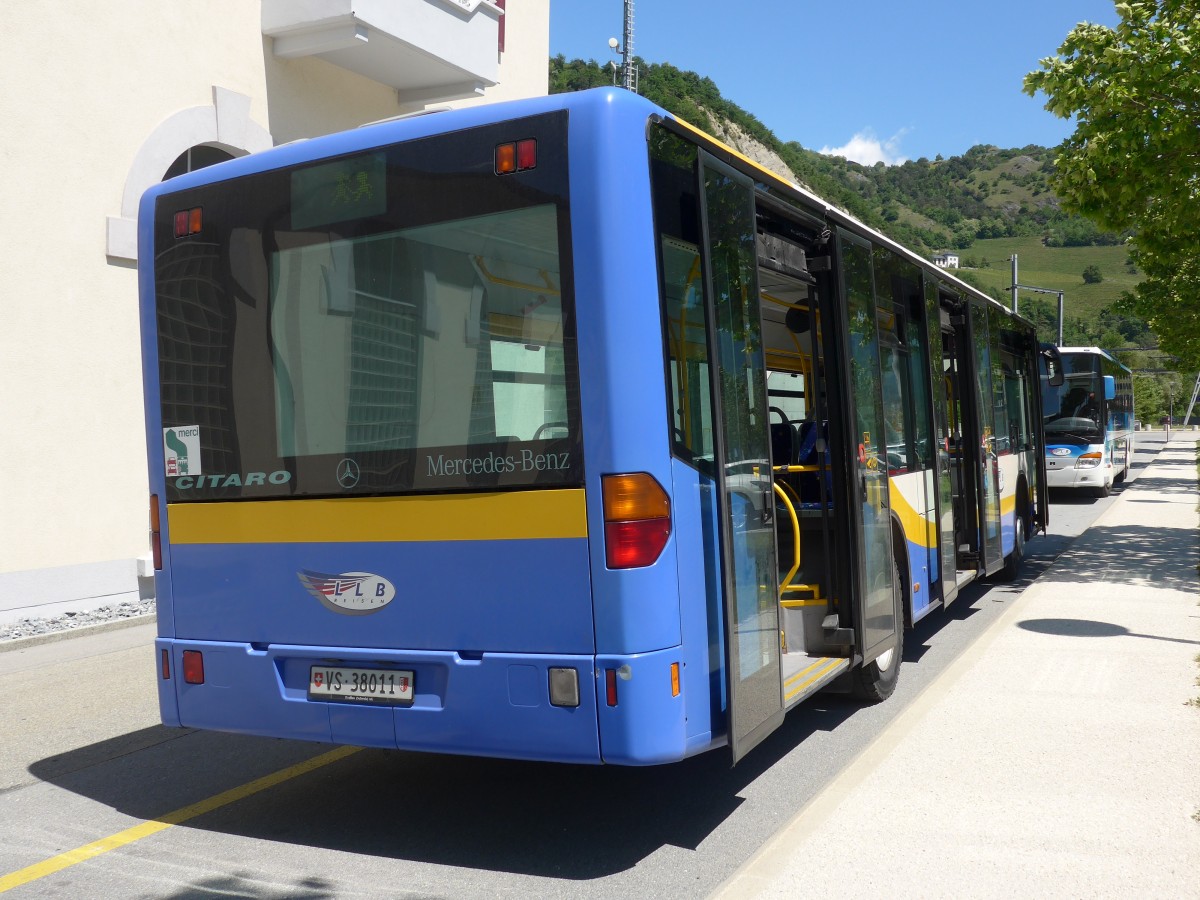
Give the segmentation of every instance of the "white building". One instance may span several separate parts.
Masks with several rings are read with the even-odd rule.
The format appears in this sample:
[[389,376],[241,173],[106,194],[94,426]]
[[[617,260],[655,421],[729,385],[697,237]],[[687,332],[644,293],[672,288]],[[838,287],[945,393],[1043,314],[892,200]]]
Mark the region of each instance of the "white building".
[[932,260],[935,266],[943,268],[959,268],[959,255],[952,253],[946,253],[933,256]]
[[137,560],[147,555],[148,499],[137,304],[136,205],[143,190],[169,173],[419,109],[546,94],[549,50],[549,0],[485,0],[211,0],[193,4],[142,0],[103,4],[51,0],[45,3],[5,3],[0,10],[0,121],[0,168],[6,188],[0,222],[7,257],[0,278],[0,597],[5,607],[138,591]]

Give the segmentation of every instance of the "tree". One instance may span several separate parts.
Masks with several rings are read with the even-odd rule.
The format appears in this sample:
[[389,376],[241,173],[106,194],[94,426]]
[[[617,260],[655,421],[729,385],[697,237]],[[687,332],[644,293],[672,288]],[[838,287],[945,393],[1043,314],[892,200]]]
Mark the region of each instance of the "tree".
[[1094,264],[1086,266],[1082,273],[1083,281],[1088,284],[1097,284],[1103,282],[1103,276],[1098,266]]
[[1162,348],[1176,355],[1185,368],[1200,369],[1200,229],[1200,142],[1196,138],[1196,124],[1200,119],[1200,10],[1194,0],[1126,0],[1115,5],[1121,20],[1115,29],[1083,22],[1070,32],[1056,56],[1041,60],[1041,69],[1025,76],[1024,90],[1032,96],[1042,91],[1048,98],[1046,108],[1060,117],[1076,119],[1076,130],[1059,148],[1051,183],[1066,208],[1086,216],[1108,231],[1135,230],[1130,240],[1135,264],[1146,274],[1131,305],[1160,337]]

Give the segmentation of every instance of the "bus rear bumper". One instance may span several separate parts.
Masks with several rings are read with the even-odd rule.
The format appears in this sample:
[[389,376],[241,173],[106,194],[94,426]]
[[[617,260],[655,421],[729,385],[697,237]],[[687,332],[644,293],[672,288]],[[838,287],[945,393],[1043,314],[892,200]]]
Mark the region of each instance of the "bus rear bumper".
[[[593,656],[493,653],[464,655],[451,651],[414,651],[193,641],[160,637],[156,642],[157,658],[166,650],[170,664],[168,679],[160,678],[160,705],[164,724],[221,731],[362,746],[577,763],[600,763]],[[309,672],[315,666],[393,669],[413,672],[413,700],[400,706],[310,699]],[[550,668],[574,669],[578,679],[578,706],[552,706],[548,684]],[[204,683],[191,685],[184,680],[183,653],[190,650],[202,653]]]

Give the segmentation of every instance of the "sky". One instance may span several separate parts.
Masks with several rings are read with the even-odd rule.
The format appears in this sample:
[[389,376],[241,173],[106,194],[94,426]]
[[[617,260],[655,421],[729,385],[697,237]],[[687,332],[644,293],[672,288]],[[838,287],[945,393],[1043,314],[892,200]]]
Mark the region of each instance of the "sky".
[[[868,164],[959,155],[978,143],[1004,148],[1058,145],[1074,127],[1044,109],[1045,96],[1031,98],[1021,90],[1023,75],[1038,68],[1040,59],[1054,55],[1071,29],[1082,20],[1114,27],[1118,20],[1112,0],[1012,0],[1002,3],[949,2],[945,0],[845,0],[820,3],[778,0],[635,0],[633,53],[648,62],[669,64],[711,78],[723,96],[755,116],[780,139]],[[608,47],[609,37],[622,38],[624,0],[550,0],[550,50],[553,55],[602,61],[618,58]]]

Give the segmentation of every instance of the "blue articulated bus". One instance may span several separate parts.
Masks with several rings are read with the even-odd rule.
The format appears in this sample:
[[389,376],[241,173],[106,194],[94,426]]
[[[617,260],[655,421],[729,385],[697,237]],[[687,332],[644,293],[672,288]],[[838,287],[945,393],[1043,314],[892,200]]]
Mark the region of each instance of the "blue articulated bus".
[[780,724],[786,711],[819,690],[851,691],[870,702],[887,698],[897,681],[905,627],[954,599],[963,585],[986,574],[1016,574],[1026,539],[1047,521],[1036,346],[1032,325],[903,248],[636,95],[613,88],[399,119],[286,146],[178,177],[147,192],[141,204],[139,245],[152,533],[157,568],[159,693],[163,722],[172,725],[367,746],[583,763],[656,764],[727,746],[735,762]]
[[1053,488],[1087,490],[1102,498],[1108,496],[1114,484],[1122,483],[1129,471],[1134,451],[1134,400],[1132,371],[1106,351],[1096,347],[1066,347],[1056,350],[1061,358],[1061,378],[1050,381],[1044,365],[1042,382],[1048,485]]

